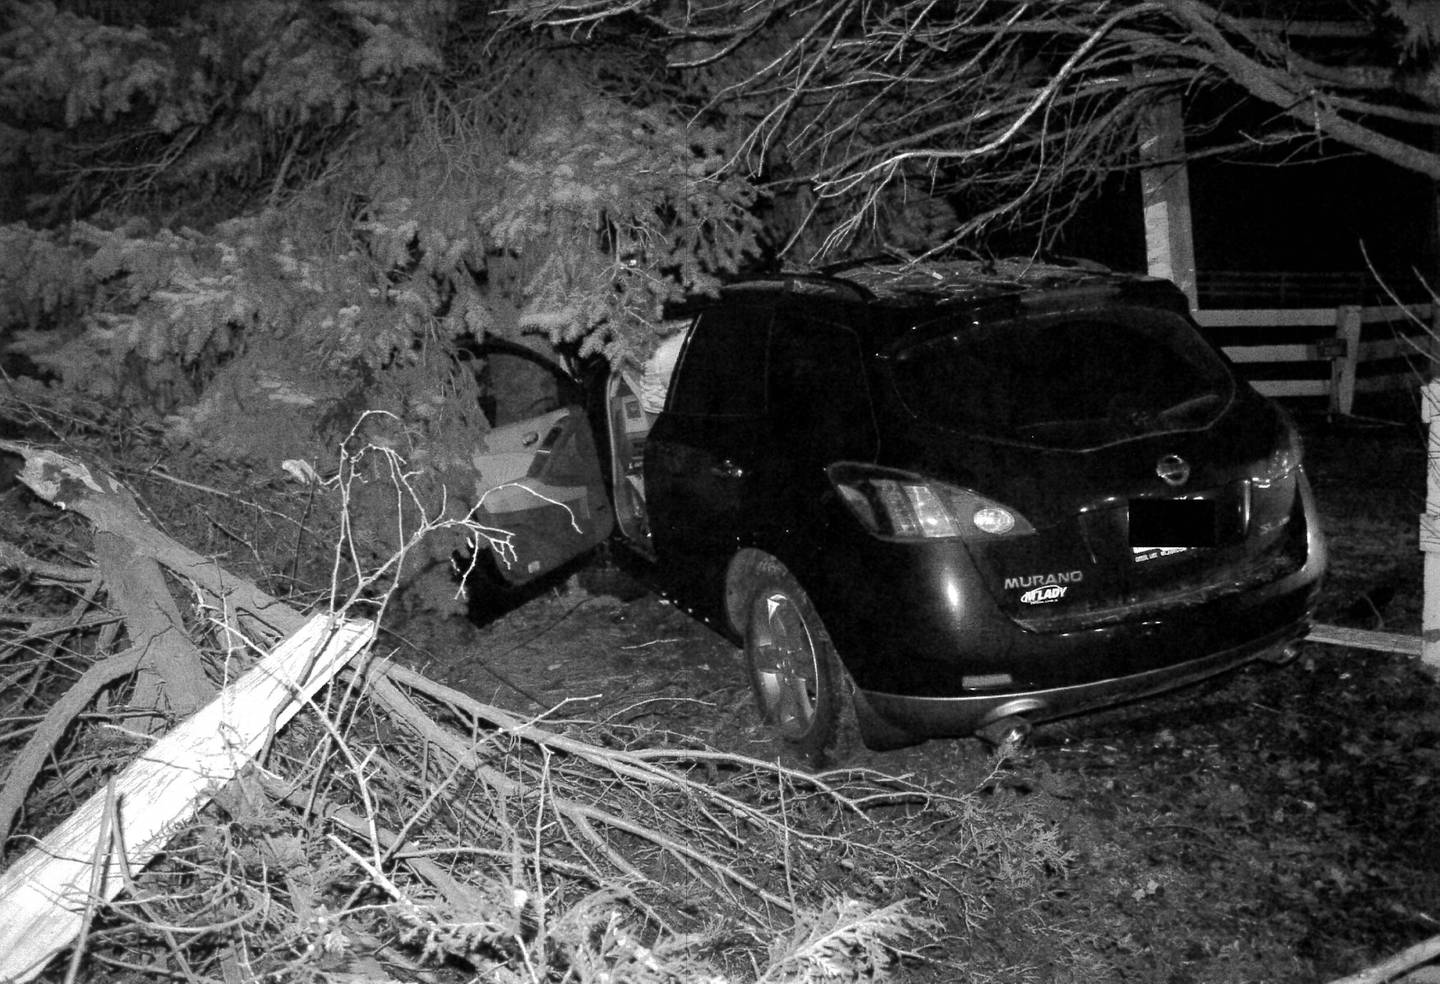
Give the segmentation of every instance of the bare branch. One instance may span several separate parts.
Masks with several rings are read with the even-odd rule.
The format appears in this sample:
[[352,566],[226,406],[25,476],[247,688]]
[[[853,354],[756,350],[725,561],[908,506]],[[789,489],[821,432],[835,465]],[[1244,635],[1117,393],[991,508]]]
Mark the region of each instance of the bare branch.
[[[1257,100],[1279,110],[1269,123],[1231,146],[1261,148],[1308,133],[1313,141],[1333,140],[1429,177],[1440,175],[1440,159],[1425,134],[1411,139],[1386,129],[1386,120],[1430,129],[1440,123],[1432,75],[1403,69],[1402,53],[1364,16],[1342,23],[1248,19],[1230,16],[1207,0],[1147,0],[1121,5],[1095,0],[985,0],[957,5],[908,0],[891,3],[745,3],[735,0],[683,5],[517,0],[510,11],[530,25],[642,12],[658,43],[685,46],[704,33],[700,53],[671,61],[672,68],[728,66],[725,84],[710,91],[704,112],[728,117],[740,132],[732,160],[768,177],[771,193],[803,198],[796,220],[826,224],[830,248],[840,248],[915,197],[960,204],[947,242],[955,243],[995,222],[1055,222],[1110,172],[1142,166],[1135,140],[1138,119],[1159,99],[1201,90]],[[1371,44],[1357,59],[1357,41]],[[1198,133],[1209,124],[1191,120]]]
[[1343,143],[1434,179],[1440,179],[1440,156],[1341,115],[1330,95],[1306,84],[1309,80],[1270,68],[1232,43],[1217,25],[1225,21],[1217,11],[1198,0],[1163,0],[1176,20],[1190,28],[1225,71],[1230,80],[1241,86],[1251,95],[1282,110],[1285,114],[1333,137]]
[[0,788],[0,846],[7,840],[17,815],[50,755],[73,721],[101,690],[134,673],[144,657],[144,649],[133,647],[95,663],[51,706],[12,763]]
[[92,568],[58,564],[39,560],[31,556],[18,546],[4,541],[0,541],[0,566],[43,578],[63,583],[85,583],[94,579],[96,575]]

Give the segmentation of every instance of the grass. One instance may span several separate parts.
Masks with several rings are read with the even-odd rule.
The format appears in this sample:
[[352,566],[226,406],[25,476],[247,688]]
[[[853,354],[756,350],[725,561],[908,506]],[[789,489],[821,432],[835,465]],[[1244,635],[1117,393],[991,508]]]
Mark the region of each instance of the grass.
[[[1440,690],[1434,675],[1413,658],[1311,644],[1291,667],[1243,671],[1214,686],[1055,725],[1042,731],[1010,780],[1061,828],[1076,860],[1051,903],[1057,929],[1065,929],[1070,953],[1050,979],[1199,982],[1312,981],[1340,977],[1440,931],[1440,831],[1435,807],[1440,776]],[[1422,599],[1417,527],[1424,500],[1424,438],[1416,425],[1328,421],[1303,416],[1312,475],[1333,560],[1320,611],[1320,619],[1397,632],[1418,633]]]

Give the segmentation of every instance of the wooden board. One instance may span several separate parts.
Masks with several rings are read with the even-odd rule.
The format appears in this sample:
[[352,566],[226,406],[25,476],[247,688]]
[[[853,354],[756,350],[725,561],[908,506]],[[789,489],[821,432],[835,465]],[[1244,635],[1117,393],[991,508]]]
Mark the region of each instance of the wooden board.
[[[262,748],[274,729],[278,729],[347,662],[369,644],[376,630],[372,622],[315,616],[250,671],[225,688],[208,704],[155,743],[113,781],[116,816],[129,870],[137,874],[185,823]],[[39,974],[55,955],[71,944],[79,933],[93,888],[96,901],[113,900],[123,885],[119,858],[114,855],[117,838],[108,834],[107,790],[102,789],[0,876],[0,981],[22,984]],[[95,858],[101,858],[103,873],[95,874]]]
[[1325,396],[1330,392],[1329,379],[1310,379],[1262,380],[1255,380],[1251,383],[1257,391],[1266,396],[1294,397]]
[[[1319,356],[1316,345],[1294,344],[1281,344],[1273,345],[1258,344],[1225,346],[1223,350],[1230,359],[1236,363],[1277,362],[1329,362]],[[1413,356],[1418,359],[1425,356],[1416,343],[1400,338],[1370,342],[1362,342],[1359,347],[1359,362],[1372,360]]]
[[1422,641],[1419,636],[1406,635],[1323,624],[1315,624],[1307,636],[1307,641],[1408,655],[1420,655]]
[[1215,309],[1194,311],[1193,315],[1199,324],[1208,327],[1253,327],[1259,329],[1271,326],[1327,326],[1333,328],[1336,324],[1336,309],[1332,307],[1307,309]]

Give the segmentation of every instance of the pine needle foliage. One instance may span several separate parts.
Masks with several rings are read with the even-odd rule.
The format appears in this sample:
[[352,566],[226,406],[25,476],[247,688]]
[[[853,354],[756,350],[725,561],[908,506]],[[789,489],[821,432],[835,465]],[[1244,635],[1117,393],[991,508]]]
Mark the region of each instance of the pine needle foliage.
[[552,356],[560,345],[571,359],[645,357],[667,302],[712,289],[760,251],[757,186],[733,162],[733,140],[724,127],[697,123],[658,76],[659,88],[641,98],[619,51],[552,44],[448,0],[204,3],[122,23],[88,17],[52,3],[12,0],[16,17],[0,34],[0,115],[18,139],[0,165],[27,197],[7,203],[14,222],[0,228],[0,342],[7,369],[46,384],[20,383],[31,400],[100,399],[165,430],[173,444],[275,470],[283,460],[325,461],[364,410],[376,441],[413,451],[433,506],[449,499],[463,510],[475,481],[462,473],[490,419],[482,412],[482,381],[460,358],[459,347],[488,337],[517,341]]

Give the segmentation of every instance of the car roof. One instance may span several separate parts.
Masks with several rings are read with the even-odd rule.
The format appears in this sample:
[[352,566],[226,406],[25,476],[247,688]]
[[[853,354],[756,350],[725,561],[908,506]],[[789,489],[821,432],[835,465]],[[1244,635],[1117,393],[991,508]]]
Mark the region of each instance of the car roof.
[[999,260],[965,260],[934,263],[898,263],[891,261],[864,260],[827,269],[826,273],[867,290],[876,300],[886,304],[923,306],[937,303],[985,300],[993,297],[1035,293],[1056,287],[1074,287],[1082,284],[1113,281],[1116,275],[1106,268],[1095,264],[1045,262],[1027,258]]
[[[1003,316],[1025,313],[1061,314],[1118,302],[1187,311],[1183,294],[1167,280],[1117,272],[1089,262],[1045,262],[1026,259],[905,263],[888,260],[865,260],[815,271],[803,270],[747,278],[728,285],[720,292],[723,301],[742,301],[797,309],[822,317],[839,318],[866,335],[874,346],[886,348],[888,343],[924,324],[949,324],[957,314]],[[866,317],[854,317],[862,308]]]

